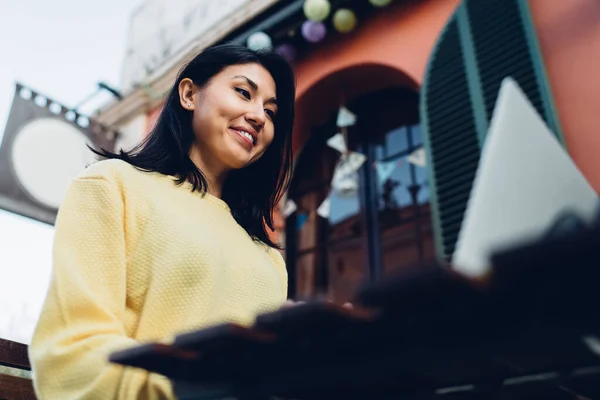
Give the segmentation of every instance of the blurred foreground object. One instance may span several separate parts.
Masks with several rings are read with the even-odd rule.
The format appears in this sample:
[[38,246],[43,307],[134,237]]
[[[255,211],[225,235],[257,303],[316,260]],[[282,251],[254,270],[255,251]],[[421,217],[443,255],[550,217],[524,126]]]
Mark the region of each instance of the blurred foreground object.
[[472,278],[486,276],[491,254],[500,250],[513,247],[523,242],[540,238],[561,215],[567,212],[576,214],[587,225],[593,223],[599,206],[599,199],[597,194],[514,80],[510,77],[503,80],[479,162],[452,261],[453,267]]
[[353,398],[453,399],[455,395],[469,398],[520,399],[577,399],[577,395],[596,399],[600,394],[600,322],[596,309],[600,299],[597,283],[600,279],[600,223],[596,225],[547,239],[524,243],[492,257],[492,272],[484,284],[467,279],[439,265],[422,265],[403,270],[385,281],[369,285],[358,292],[352,309],[328,303],[311,302],[260,316],[251,328],[227,324],[178,336],[172,345],[148,344],[113,354],[112,361],[161,373],[175,380],[190,383],[188,398],[207,399],[229,396],[273,396],[298,399]]
[[8,400],[35,400],[35,395],[33,385],[31,379],[31,369],[28,358],[27,350],[27,346],[21,343],[14,342],[0,338],[0,398]]

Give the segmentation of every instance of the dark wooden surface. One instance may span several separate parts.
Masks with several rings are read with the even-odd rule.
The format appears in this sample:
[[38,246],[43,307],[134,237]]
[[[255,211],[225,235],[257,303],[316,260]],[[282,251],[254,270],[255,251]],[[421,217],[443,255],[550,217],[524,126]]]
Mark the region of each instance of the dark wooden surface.
[[36,398],[31,380],[15,376],[3,374],[0,373],[0,399],[7,400],[35,400]]
[[27,348],[26,344],[19,343],[4,339],[0,339],[0,365],[22,369],[28,370],[30,369],[30,365],[28,357]]
[[[0,399],[5,400],[36,400],[33,385],[31,379],[0,373]],[[0,365],[19,370],[30,371],[30,365],[27,352],[28,348],[25,344],[19,343],[4,339],[0,339]]]

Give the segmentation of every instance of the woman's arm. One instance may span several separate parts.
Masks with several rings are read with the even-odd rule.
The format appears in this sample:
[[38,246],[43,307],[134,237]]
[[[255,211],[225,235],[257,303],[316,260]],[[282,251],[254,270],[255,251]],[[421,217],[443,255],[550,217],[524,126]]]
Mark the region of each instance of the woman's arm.
[[124,204],[121,191],[115,182],[101,176],[84,176],[75,180],[70,187],[58,215],[55,230],[52,280],[30,348],[30,354],[36,391],[40,399],[173,399],[172,389],[168,380],[164,377],[141,370],[113,365],[108,362],[108,355],[115,350],[137,345],[136,341],[127,336],[125,328],[126,296],[126,246],[124,222]]
[[267,251],[271,259],[274,264],[281,281],[282,285],[282,290],[283,298],[287,300],[288,290],[288,275],[286,267],[285,261],[280,251],[273,248],[268,247]]

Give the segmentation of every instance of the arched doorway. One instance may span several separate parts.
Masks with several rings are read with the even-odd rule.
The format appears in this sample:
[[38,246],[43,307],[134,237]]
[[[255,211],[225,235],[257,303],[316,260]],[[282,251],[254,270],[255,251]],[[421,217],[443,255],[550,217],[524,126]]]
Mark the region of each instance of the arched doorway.
[[[409,161],[422,145],[419,126],[418,93],[411,85],[403,84],[400,77],[386,87],[380,82],[372,82],[375,88],[353,96],[344,105],[357,116],[356,123],[346,131],[348,149],[366,155],[366,161],[358,171],[359,185],[355,192],[342,194],[331,188],[331,181],[340,153],[327,145],[327,140],[338,132],[336,124],[337,110],[331,104],[332,95],[320,97],[321,102],[312,100],[310,107],[325,115],[308,127],[309,134],[297,159],[294,176],[287,196],[297,204],[297,210],[286,222],[286,255],[290,278],[290,294],[296,298],[323,296],[337,302],[348,301],[359,286],[398,269],[435,258],[429,210],[429,196],[426,167]],[[328,196],[330,201],[329,217],[320,216],[317,209]],[[378,165],[388,165],[387,174],[378,172]]]

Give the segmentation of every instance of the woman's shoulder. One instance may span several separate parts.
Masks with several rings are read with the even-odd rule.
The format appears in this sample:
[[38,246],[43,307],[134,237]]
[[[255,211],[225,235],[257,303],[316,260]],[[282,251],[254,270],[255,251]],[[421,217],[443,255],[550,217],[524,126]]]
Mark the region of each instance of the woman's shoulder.
[[77,179],[102,179],[110,181],[121,181],[133,178],[141,173],[140,171],[126,161],[118,159],[107,159],[105,160],[97,161],[88,166],[85,170],[80,173]]

